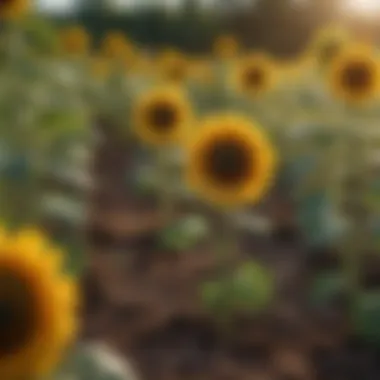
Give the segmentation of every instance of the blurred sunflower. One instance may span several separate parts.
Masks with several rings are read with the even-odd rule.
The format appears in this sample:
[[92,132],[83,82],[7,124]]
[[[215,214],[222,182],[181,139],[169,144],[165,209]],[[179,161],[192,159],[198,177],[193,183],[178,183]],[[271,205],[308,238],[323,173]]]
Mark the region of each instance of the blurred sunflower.
[[160,145],[175,142],[183,138],[191,121],[191,107],[189,102],[185,95],[180,89],[176,88],[163,87],[163,88],[154,89],[143,94],[135,103],[133,113],[133,125],[136,133],[141,139],[147,143],[155,145]]
[[78,296],[72,280],[61,273],[63,257],[62,253],[51,247],[49,243],[44,236],[37,232],[24,230],[18,234],[11,235],[1,230],[0,243],[0,373],[0,378],[5,379],[37,378],[47,375],[56,368],[75,336],[77,322],[76,317],[76,309],[78,305]]
[[309,49],[309,53],[317,65],[323,68],[329,65],[336,56],[350,43],[351,37],[348,31],[344,28],[337,26],[329,26],[319,31],[314,38]]
[[22,15],[26,13],[30,8],[30,0],[1,0],[0,3],[0,18],[14,18]]
[[369,46],[353,46],[349,49],[347,49],[337,56],[332,63],[328,77],[328,82],[334,95],[339,98],[353,104],[360,103],[374,99],[379,94],[380,74],[380,68],[378,60]]
[[167,49],[160,54],[158,58],[158,68],[160,77],[166,81],[174,83],[180,83],[184,81],[187,77],[189,73],[189,62],[185,56],[177,50],[171,49]]
[[233,36],[229,35],[221,35],[215,40],[213,48],[215,56],[218,58],[223,59],[230,59],[236,57],[239,51],[239,44],[238,42]]
[[249,120],[239,115],[225,115],[221,114],[209,117],[203,121],[188,143],[187,148],[188,157],[187,176],[189,187],[209,201],[222,206],[237,206],[247,203],[253,203],[259,201],[263,196],[271,183],[275,168],[275,152],[270,142],[260,128]]
[[274,64],[270,58],[263,54],[253,54],[244,58],[238,62],[234,71],[233,72],[233,87],[240,93],[251,97],[255,97],[264,93],[270,89],[274,82],[274,77],[275,73]]
[[115,31],[110,31],[104,38],[101,45],[101,51],[104,56],[110,59],[121,59],[124,63],[128,60],[132,60],[135,55],[135,50],[133,45],[131,41],[129,41],[127,37],[121,32]]
[[62,30],[60,34],[60,44],[62,52],[66,54],[73,55],[82,55],[87,53],[90,47],[90,36],[84,28],[80,26],[71,26]]

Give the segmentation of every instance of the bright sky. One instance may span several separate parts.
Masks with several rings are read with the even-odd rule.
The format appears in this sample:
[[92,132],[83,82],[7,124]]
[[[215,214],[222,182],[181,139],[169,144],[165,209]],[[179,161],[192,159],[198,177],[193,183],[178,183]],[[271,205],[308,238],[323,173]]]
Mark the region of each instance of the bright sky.
[[39,8],[45,11],[45,10],[48,11],[65,12],[71,9],[75,5],[76,1],[74,0],[36,0],[36,2]]
[[[39,7],[45,10],[54,11],[66,11],[71,9],[76,4],[77,0],[36,0]],[[140,3],[140,4],[144,3],[159,4],[165,3],[167,5],[176,5],[182,1],[180,0],[144,0],[146,1],[140,0],[111,0],[109,1],[115,3],[115,5],[128,7],[129,6],[133,7]]]
[[[79,0],[36,0],[37,3],[41,10],[52,12],[63,12],[70,11],[77,2]],[[163,4],[169,6],[175,7],[180,5],[183,0],[108,0],[113,3],[117,6],[124,7],[133,7],[138,5],[149,4]],[[217,1],[215,0],[199,0],[205,5],[211,5]]]

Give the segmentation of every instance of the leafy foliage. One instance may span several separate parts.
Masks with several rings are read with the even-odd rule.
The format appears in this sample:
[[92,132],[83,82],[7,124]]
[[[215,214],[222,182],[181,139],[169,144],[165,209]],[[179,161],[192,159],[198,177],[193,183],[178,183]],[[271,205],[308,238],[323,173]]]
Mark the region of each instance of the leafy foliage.
[[238,312],[252,314],[256,314],[266,309],[274,299],[275,286],[274,285],[274,279],[268,270],[257,262],[251,261],[243,264],[235,271],[231,277],[222,278],[222,279],[205,283],[202,288],[202,299],[204,304],[207,309],[219,318],[227,318]]
[[380,315],[380,293],[375,291],[362,294],[358,300],[356,307],[354,318],[354,328],[357,334],[358,334],[365,340],[371,343],[375,343],[376,345],[380,345],[380,327],[379,323]]
[[207,236],[209,232],[209,227],[206,219],[198,215],[189,215],[172,225],[163,230],[161,234],[161,244],[167,249],[179,251],[185,251],[193,247]]
[[341,294],[345,291],[345,279],[342,273],[338,272],[325,272],[318,275],[314,280],[311,285],[310,292],[310,301],[313,305],[318,306],[327,306],[332,305],[337,298]]

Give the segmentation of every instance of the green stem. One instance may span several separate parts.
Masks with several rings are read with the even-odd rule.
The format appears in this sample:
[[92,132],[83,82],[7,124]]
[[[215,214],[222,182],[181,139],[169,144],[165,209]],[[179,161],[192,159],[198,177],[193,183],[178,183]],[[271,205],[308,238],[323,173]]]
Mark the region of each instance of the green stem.
[[365,203],[365,193],[368,185],[369,175],[367,164],[367,140],[364,133],[359,135],[354,131],[350,131],[346,144],[346,154],[341,159],[345,163],[347,172],[345,178],[350,187],[343,189],[341,202],[341,206],[350,224],[350,228],[342,242],[341,248],[343,271],[346,277],[347,288],[348,287],[350,315],[353,316],[356,311],[357,300],[360,295],[360,260],[361,256],[365,251],[369,241],[368,226],[368,210]]
[[171,186],[173,185],[171,175],[171,170],[170,163],[168,159],[167,152],[165,149],[160,148],[157,152],[157,165],[159,180],[159,210],[162,217],[164,221],[170,221],[174,214],[175,201],[173,197],[174,192],[171,191]]
[[[25,155],[25,159],[30,166],[23,169],[21,166],[20,170],[26,170],[26,173],[12,173],[15,177],[3,178],[0,187],[0,212],[4,222],[15,228],[27,225],[34,225],[40,223],[41,199],[41,187],[40,164],[38,156],[39,152],[32,141],[26,141],[22,138],[14,138],[8,140],[12,155],[16,155],[16,158],[24,159],[18,154]],[[14,160],[14,156],[10,158]],[[27,146],[28,143],[32,145]]]
[[327,153],[324,168],[325,182],[327,185],[327,190],[329,198],[336,205],[340,208],[341,207],[344,194],[343,184],[344,178],[344,172],[347,166],[348,153],[347,148],[348,139],[347,132],[342,128],[341,132],[335,136],[330,148]]
[[217,247],[218,257],[220,265],[220,274],[223,276],[229,273],[230,269],[231,259],[237,253],[238,247],[238,243],[236,230],[234,224],[233,226],[231,215],[226,211],[221,213],[221,227],[220,236],[216,237],[217,242]]
[[223,332],[228,335],[229,329],[228,327],[232,310],[230,310],[229,302],[231,298],[231,280],[232,282],[231,271],[233,268],[233,259],[238,252],[238,238],[237,231],[232,222],[232,218],[228,212],[226,210],[220,214],[221,227],[217,237],[215,235],[215,250],[217,254],[217,260],[218,258],[217,267],[218,273],[224,294],[223,295],[223,301],[224,305],[223,310],[219,317],[219,321]]
[[38,180],[34,178],[29,178],[27,182],[21,185],[18,184],[9,186],[7,190],[9,197],[5,197],[4,201],[8,204],[4,207],[8,207],[8,220],[12,227],[16,227],[38,225],[40,221],[41,202],[40,191]]

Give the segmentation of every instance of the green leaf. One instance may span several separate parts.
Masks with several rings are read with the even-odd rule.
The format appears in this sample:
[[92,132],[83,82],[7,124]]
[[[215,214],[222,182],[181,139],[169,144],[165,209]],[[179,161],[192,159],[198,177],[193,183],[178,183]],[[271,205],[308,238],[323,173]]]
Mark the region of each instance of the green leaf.
[[337,272],[326,272],[317,276],[314,280],[311,285],[310,296],[310,300],[312,304],[317,305],[322,305],[330,303],[334,298],[337,295],[345,289],[345,281],[344,277],[341,273]]
[[83,132],[88,125],[87,120],[87,115],[85,111],[80,109],[75,110],[65,109],[60,110],[46,110],[40,117],[39,122],[39,126],[40,132],[47,138],[51,140],[58,139],[76,134],[80,137]]
[[25,34],[28,44],[32,49],[38,53],[49,53],[56,52],[58,47],[57,32],[53,25],[45,19],[35,17],[31,17],[26,20],[23,26]]
[[378,345],[380,345],[380,292],[369,292],[361,295],[357,303],[356,310],[353,321],[354,327],[355,332],[368,342]]
[[71,275],[76,276],[80,275],[83,271],[85,267],[85,251],[84,236],[72,236],[67,238],[63,245],[66,250],[67,254],[66,263],[66,273]]
[[146,194],[148,195],[153,194],[157,191],[158,185],[158,180],[156,171],[152,167],[148,166],[143,166],[138,168],[136,171],[131,173],[130,169],[126,174],[126,181],[129,186],[133,186],[139,194]]
[[222,296],[222,287],[220,281],[211,281],[203,284],[201,288],[201,299],[203,304],[208,310],[212,310],[214,311],[219,309],[221,304]]
[[231,294],[233,298],[233,303],[235,308],[244,311],[255,312],[263,310],[270,304],[273,299],[275,290],[274,279],[271,273],[263,266],[256,262],[252,261],[244,264],[235,271],[232,282],[232,290]]
[[93,343],[95,344],[78,345],[64,364],[61,369],[57,374],[59,380],[71,379],[82,380],[138,380],[139,378],[129,362],[107,347],[99,343]]
[[169,249],[178,250],[184,250],[189,249],[193,247],[206,237],[209,232],[209,227],[206,220],[202,217],[197,215],[191,215],[186,217],[179,221],[177,221],[175,225],[172,225],[163,230],[161,236],[161,241],[165,248]]

